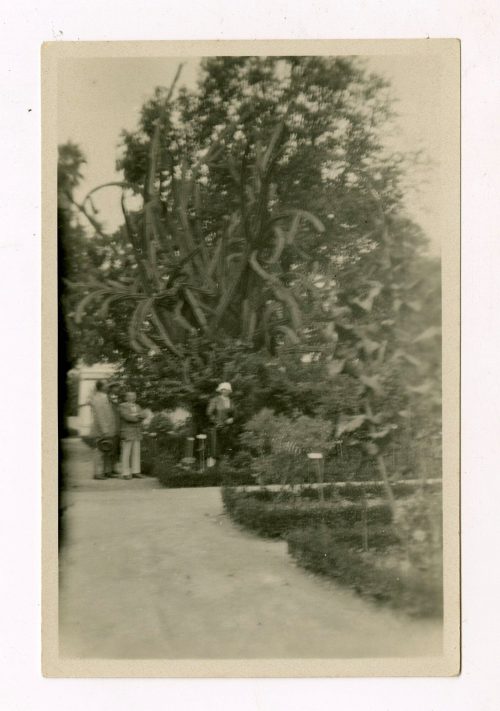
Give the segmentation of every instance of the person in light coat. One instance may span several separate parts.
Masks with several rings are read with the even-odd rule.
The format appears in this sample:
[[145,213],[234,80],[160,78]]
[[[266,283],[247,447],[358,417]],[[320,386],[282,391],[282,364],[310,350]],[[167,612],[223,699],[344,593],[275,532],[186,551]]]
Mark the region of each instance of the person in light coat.
[[95,440],[94,467],[94,479],[105,479],[112,475],[113,467],[113,449],[103,450],[100,446],[100,441],[109,439],[112,442],[117,433],[117,423],[115,413],[112,405],[108,397],[106,383],[100,380],[96,382],[96,389],[89,402],[92,414],[92,422],[90,436]]
[[234,421],[234,411],[231,399],[232,390],[231,383],[224,382],[219,384],[216,390],[216,395],[210,399],[207,409],[207,415],[212,425],[211,434],[211,459],[216,459],[230,448],[231,430],[231,426]]
[[121,455],[121,475],[123,479],[139,478],[143,478],[141,471],[141,445],[143,421],[146,416],[136,401],[136,392],[130,391],[126,393],[126,400],[119,405],[120,423]]

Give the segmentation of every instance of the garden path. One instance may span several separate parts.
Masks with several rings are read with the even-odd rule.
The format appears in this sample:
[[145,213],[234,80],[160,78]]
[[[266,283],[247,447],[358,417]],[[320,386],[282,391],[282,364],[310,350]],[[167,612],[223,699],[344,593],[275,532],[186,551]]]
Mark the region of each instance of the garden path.
[[218,488],[168,490],[160,488],[154,479],[94,481],[91,477],[90,450],[76,440],[66,444],[66,465],[69,486],[65,498],[65,533],[61,556],[60,625],[60,656],[92,658],[314,658],[417,655],[439,653],[441,628],[433,622],[416,622],[387,609],[380,609],[345,589],[296,567],[286,551],[286,543],[262,539],[237,528],[224,513]]

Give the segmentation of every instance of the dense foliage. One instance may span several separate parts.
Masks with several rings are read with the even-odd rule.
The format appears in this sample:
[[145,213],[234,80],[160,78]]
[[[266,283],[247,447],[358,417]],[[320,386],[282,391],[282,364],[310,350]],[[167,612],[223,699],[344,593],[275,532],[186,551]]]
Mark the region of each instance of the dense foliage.
[[[59,240],[63,306],[69,363],[109,361],[119,366],[118,379],[157,413],[143,446],[148,468],[167,486],[233,484],[224,490],[225,505],[236,521],[266,535],[288,535],[291,552],[304,564],[380,598],[430,613],[441,605],[441,498],[424,483],[429,476],[440,476],[441,406],[440,264],[426,254],[426,238],[404,211],[409,158],[386,153],[382,133],[390,127],[391,111],[385,84],[353,58],[299,57],[214,57],[203,60],[197,89],[158,89],[141,110],[137,130],[123,133],[118,165],[124,179],[96,189],[120,189],[124,224],[114,235],[104,233],[91,194],[80,204],[73,196],[86,160],[76,145],[59,147]],[[201,473],[181,467],[186,435],[207,430],[206,404],[219,381],[230,381],[234,390],[233,460]],[[323,479],[381,480],[374,500],[366,487],[360,497],[342,501],[334,487],[291,494],[289,485]],[[285,483],[278,493],[235,491],[234,483]],[[191,420],[177,431],[165,411],[181,406],[192,412]],[[417,495],[401,498],[397,482],[405,475],[421,480]],[[307,460],[310,452],[323,454],[323,460]]]
[[415,617],[441,617],[443,610],[443,585],[442,564],[440,553],[428,561],[426,567],[409,566],[405,553],[397,546],[386,545],[382,550],[363,551],[346,543],[340,543],[334,531],[313,526],[308,528],[294,529],[287,537],[289,553],[305,568],[316,573],[322,574],[352,589],[360,595],[402,610]]
[[[203,427],[206,401],[220,379],[233,382],[237,432],[265,406],[295,422],[306,416],[330,423],[332,437],[376,467],[388,486],[391,472],[407,468],[424,476],[439,470],[440,414],[440,275],[438,262],[425,255],[425,236],[404,214],[405,158],[386,154],[381,135],[391,116],[384,81],[371,75],[353,58],[293,57],[204,59],[196,91],[159,89],[142,109],[137,131],[123,133],[123,151],[118,163],[123,172],[124,227],[110,237],[101,232],[91,197],[78,206],[71,195],[83,159],[62,148],[60,191],[62,209],[71,217],[66,226],[67,275],[75,286],[75,294],[64,294],[74,356],[89,361],[110,360],[122,366],[121,378],[138,391],[143,402],[157,410],[183,403],[193,410],[198,426]],[[89,239],[74,219],[76,214],[89,218],[94,235]]]

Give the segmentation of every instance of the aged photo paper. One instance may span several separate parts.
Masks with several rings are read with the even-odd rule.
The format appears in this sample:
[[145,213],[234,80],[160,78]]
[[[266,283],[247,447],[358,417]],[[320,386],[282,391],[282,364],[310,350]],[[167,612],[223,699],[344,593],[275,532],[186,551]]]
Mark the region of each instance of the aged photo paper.
[[43,387],[42,575],[43,579],[42,670],[46,677],[303,677],[452,676],[460,673],[460,424],[459,420],[460,274],[460,45],[458,40],[48,42],[42,47]]

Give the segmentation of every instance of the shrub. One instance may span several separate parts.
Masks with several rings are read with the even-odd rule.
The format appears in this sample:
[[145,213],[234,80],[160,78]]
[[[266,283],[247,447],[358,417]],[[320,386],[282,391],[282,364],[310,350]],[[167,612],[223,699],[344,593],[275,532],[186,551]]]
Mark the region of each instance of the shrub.
[[213,487],[214,486],[220,486],[221,482],[221,477],[218,471],[208,470],[202,473],[194,471],[187,471],[178,466],[175,466],[169,469],[162,468],[158,469],[156,461],[153,470],[153,475],[157,477],[159,481],[164,487],[171,488]]
[[176,461],[172,454],[162,453],[153,459],[151,474],[156,477],[163,486],[170,488],[205,487],[246,485],[255,483],[248,471],[232,467],[226,460],[222,460],[213,467],[201,473],[196,467],[189,468]]
[[[364,483],[342,482],[331,482],[322,487],[324,499],[339,497],[351,501],[357,501],[362,500],[363,496],[368,498],[384,496],[384,488],[382,482],[377,482],[372,481]],[[421,483],[415,480],[401,481],[392,485],[392,490],[396,499],[403,499],[414,496]],[[320,500],[320,491],[319,487],[305,486],[298,490],[298,495],[304,498],[308,498],[316,500]],[[441,492],[441,481],[434,481],[425,483],[424,489],[428,494]]]
[[222,486],[245,486],[255,484],[255,480],[250,470],[249,463],[249,455],[244,452],[240,452],[230,460],[225,457],[218,461],[216,465],[220,474]]
[[[337,528],[339,538],[361,540],[363,523],[363,506],[357,503],[333,501],[313,501],[282,492],[272,492],[265,490],[248,492],[225,487],[222,492],[223,503],[230,516],[238,523],[268,537],[283,537],[292,529],[300,527],[323,524]],[[392,539],[390,510],[385,503],[376,500],[369,503],[366,511],[367,525],[376,528],[376,536],[386,536]]]
[[[382,485],[377,482],[362,485],[340,483],[323,486],[321,500],[319,487],[274,490],[267,488],[246,490],[224,487],[222,493],[225,509],[235,522],[263,536],[287,538],[290,554],[303,566],[315,572],[325,574],[360,593],[417,615],[436,615],[442,613],[442,565],[439,512],[441,499],[439,482],[428,484],[424,491],[417,487],[418,482],[401,482],[395,485],[399,528],[395,531],[389,506],[381,497]],[[431,509],[436,513],[429,519],[428,514]],[[405,541],[403,547],[400,537],[402,531]]]
[[311,478],[307,463],[306,454],[312,451],[327,452],[332,446],[331,440],[333,429],[332,422],[296,413],[292,418],[281,414],[276,415],[271,409],[263,408],[244,425],[244,431],[240,437],[240,443],[252,454],[251,470],[259,483],[296,483],[306,481]]
[[[385,494],[382,482],[371,481],[366,483],[342,482],[328,482],[321,486],[307,484],[296,487],[270,488],[263,486],[242,492],[245,496],[251,496],[260,501],[274,501],[278,502],[305,500],[315,501],[328,500],[357,502],[362,501],[364,496],[367,500],[383,499]],[[403,502],[408,498],[415,497],[421,483],[416,480],[398,482],[392,486],[396,499],[401,501],[401,512],[406,511],[406,506]],[[426,482],[424,491],[434,496],[441,491],[441,481]],[[231,467],[234,466],[234,460],[231,460]]]
[[335,532],[324,526],[291,531],[287,537],[289,553],[303,566],[309,570],[325,575],[353,589],[358,593],[398,608],[402,608],[410,614],[417,616],[434,616],[442,614],[443,599],[442,588],[442,568],[440,560],[434,561],[432,568],[423,571],[409,564],[400,547],[386,548],[383,555],[374,551],[363,552],[339,540]]
[[187,437],[192,435],[192,421],[189,413],[180,407],[175,410],[165,410],[154,415],[145,433],[146,437],[148,434],[155,443],[158,450],[167,450],[175,453],[179,460],[184,456]]

